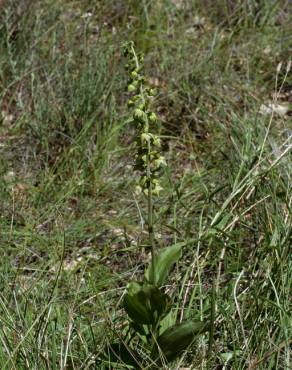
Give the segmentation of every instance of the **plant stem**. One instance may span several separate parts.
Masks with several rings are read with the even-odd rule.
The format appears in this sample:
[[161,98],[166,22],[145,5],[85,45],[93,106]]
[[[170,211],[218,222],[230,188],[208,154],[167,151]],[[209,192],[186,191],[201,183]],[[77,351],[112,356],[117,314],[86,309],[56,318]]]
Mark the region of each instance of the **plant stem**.
[[148,142],[148,146],[147,165],[147,178],[149,182],[148,188],[148,192],[147,196],[148,200],[148,230],[151,249],[151,258],[152,268],[154,276],[154,281],[155,279],[155,237],[154,233],[153,216],[153,202],[152,191],[151,176],[150,159],[151,147],[150,142]]
[[216,300],[217,296],[216,287],[216,282],[214,278],[212,289],[211,306],[210,329],[209,336],[208,350],[208,355],[207,353],[208,358],[208,361],[210,361],[212,353],[213,346],[214,340],[215,325],[216,307]]
[[[155,238],[153,220],[153,212],[154,208],[153,201],[152,187],[151,178],[151,157],[150,159],[151,151],[151,144],[149,140],[148,142],[147,165],[147,173],[146,173],[148,185],[147,201],[148,205],[148,232],[151,250],[151,261],[154,278],[155,282],[155,257],[156,259],[155,252]],[[139,71],[139,63],[135,49],[131,47],[135,60],[136,67]],[[140,91],[140,96],[145,104],[145,99],[143,86],[141,84]],[[146,126],[149,128],[149,121]]]

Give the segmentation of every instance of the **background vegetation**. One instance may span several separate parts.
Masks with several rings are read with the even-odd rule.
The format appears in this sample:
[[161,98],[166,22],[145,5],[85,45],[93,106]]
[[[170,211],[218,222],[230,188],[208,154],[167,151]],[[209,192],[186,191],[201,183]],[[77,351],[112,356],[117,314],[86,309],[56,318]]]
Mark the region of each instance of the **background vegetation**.
[[[142,198],[134,195],[135,175],[132,171],[135,135],[127,110],[127,82],[121,48],[122,43],[131,39],[145,56],[146,75],[159,92],[154,106],[160,118],[163,152],[168,164],[163,180],[164,190],[156,206],[156,228],[161,246],[184,242],[183,256],[172,275],[166,290],[176,299],[172,314],[177,320],[210,318],[210,301],[216,302],[212,353],[208,353],[208,333],[204,334],[173,367],[197,369],[287,369],[291,368],[291,168],[291,63],[291,9],[288,1],[184,0],[71,0],[1,0],[0,5],[0,92],[1,112],[0,135],[1,258],[0,273],[0,369],[103,369],[112,365],[99,362],[106,344],[123,328],[125,316],[121,303],[126,281],[141,276],[149,257],[145,232],[142,228],[145,205]],[[126,368],[121,364],[111,368]]]

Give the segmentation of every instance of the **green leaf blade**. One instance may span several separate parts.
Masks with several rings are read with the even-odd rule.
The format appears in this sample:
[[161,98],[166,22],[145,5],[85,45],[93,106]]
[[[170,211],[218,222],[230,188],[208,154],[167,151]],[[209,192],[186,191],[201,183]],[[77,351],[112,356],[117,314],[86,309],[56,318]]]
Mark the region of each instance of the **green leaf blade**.
[[196,322],[190,321],[183,323],[177,324],[169,328],[162,333],[157,339],[158,347],[154,348],[152,355],[152,357],[154,360],[158,358],[161,352],[166,361],[170,362],[176,359],[182,352],[188,348],[195,338],[197,336],[202,333],[208,329],[208,325],[202,322]]
[[124,306],[127,313],[133,322],[137,324],[147,325],[154,324],[169,311],[170,305],[170,299],[167,295],[163,293],[155,286],[148,283],[144,283],[132,282],[127,286],[127,291],[124,298]]
[[173,245],[162,250],[156,257],[154,263],[154,267],[152,263],[145,272],[145,276],[148,282],[159,287],[163,285],[168,275],[171,268],[180,258],[182,254],[182,247],[186,243],[180,243]]

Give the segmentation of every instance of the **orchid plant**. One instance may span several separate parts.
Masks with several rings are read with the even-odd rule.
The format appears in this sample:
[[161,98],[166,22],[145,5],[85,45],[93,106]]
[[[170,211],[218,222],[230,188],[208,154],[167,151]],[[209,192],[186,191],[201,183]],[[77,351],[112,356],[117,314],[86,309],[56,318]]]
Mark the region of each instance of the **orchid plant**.
[[158,117],[152,109],[152,102],[155,98],[155,90],[149,86],[143,73],[143,55],[136,53],[133,41],[127,43],[123,46],[124,56],[129,60],[125,67],[129,75],[128,92],[130,96],[128,106],[131,111],[131,120],[136,129],[136,158],[134,170],[139,172],[136,192],[141,194],[146,198],[147,206],[147,223],[151,256],[151,261],[146,270],[142,281],[131,281],[127,286],[123,302],[128,318],[128,329],[123,336],[119,336],[119,342],[114,342],[108,346],[108,359],[118,364],[124,364],[125,368],[132,368],[137,369],[142,368],[161,369],[163,365],[175,360],[185,350],[189,347],[197,335],[207,330],[207,325],[202,322],[189,321],[180,323],[173,323],[168,327],[161,322],[170,313],[172,306],[172,298],[164,292],[164,285],[171,269],[181,256],[183,243],[179,243],[162,249],[157,246],[154,227],[154,209],[155,199],[163,189],[160,180],[162,169],[166,164],[165,158],[160,154],[160,138],[157,134]]

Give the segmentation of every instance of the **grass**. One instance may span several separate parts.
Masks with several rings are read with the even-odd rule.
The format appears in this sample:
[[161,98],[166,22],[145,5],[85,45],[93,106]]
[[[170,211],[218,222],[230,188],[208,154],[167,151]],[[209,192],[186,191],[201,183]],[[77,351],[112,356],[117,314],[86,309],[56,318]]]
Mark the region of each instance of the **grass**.
[[[168,166],[163,180],[165,189],[156,206],[156,226],[161,246],[185,241],[182,259],[175,270],[167,289],[175,298],[174,319],[195,318],[206,320],[213,309],[211,337],[203,335],[172,368],[189,367],[193,369],[291,369],[291,116],[259,115],[260,106],[272,100],[272,93],[291,90],[291,73],[285,73],[291,49],[289,2],[268,0],[259,2],[217,1],[101,1],[65,2],[57,0],[15,2],[6,0],[1,3],[0,50],[0,93],[2,117],[0,128],[1,265],[0,270],[0,369],[102,369],[107,367],[100,361],[105,345],[123,328],[124,314],[121,303],[126,281],[140,276],[149,257],[141,224],[145,210],[144,200],[133,195],[135,176],[132,170],[134,147],[134,130],[128,122],[126,84],[120,45],[127,40],[134,40],[145,56],[146,73],[159,91],[156,103]],[[126,368],[121,363],[111,368]]]

